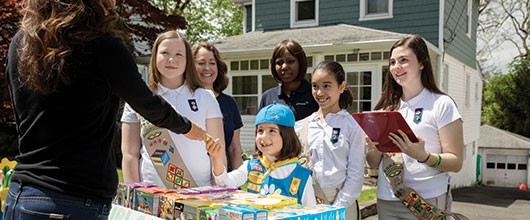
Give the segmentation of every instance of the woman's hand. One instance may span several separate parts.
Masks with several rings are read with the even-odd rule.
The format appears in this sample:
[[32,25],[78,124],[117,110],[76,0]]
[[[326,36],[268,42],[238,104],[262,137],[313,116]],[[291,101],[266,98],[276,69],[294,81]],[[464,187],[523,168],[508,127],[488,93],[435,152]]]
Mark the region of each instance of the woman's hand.
[[417,136],[418,142],[412,142],[408,137],[402,130],[398,130],[398,133],[390,133],[389,136],[390,140],[399,147],[402,152],[415,159],[421,161],[425,160],[425,158],[427,158],[429,154],[425,149],[425,144],[424,140]]

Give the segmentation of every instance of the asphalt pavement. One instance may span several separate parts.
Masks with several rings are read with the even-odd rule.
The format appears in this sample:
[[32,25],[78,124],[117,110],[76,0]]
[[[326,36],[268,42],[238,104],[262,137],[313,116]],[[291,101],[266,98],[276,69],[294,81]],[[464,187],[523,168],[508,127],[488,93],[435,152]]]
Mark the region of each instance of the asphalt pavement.
[[[525,220],[530,219],[530,191],[524,191],[514,188],[493,187],[485,186],[481,187],[466,187],[453,190],[453,203],[452,208],[454,213],[455,212],[463,214],[472,220]],[[376,214],[365,219],[370,220],[374,220],[378,219]]]

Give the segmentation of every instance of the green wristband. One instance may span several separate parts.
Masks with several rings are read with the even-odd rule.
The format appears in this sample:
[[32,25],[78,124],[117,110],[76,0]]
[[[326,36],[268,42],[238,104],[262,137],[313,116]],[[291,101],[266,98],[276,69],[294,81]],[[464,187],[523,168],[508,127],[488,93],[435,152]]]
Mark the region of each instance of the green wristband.
[[442,159],[441,154],[437,154],[437,159],[436,163],[431,166],[431,167],[436,169],[441,163]]

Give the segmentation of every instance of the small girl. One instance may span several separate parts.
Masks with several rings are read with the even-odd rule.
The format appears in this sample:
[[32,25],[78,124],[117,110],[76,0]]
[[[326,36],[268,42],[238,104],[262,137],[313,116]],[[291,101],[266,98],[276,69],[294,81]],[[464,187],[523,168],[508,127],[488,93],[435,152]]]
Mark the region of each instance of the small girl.
[[[189,139],[184,136],[165,130],[149,135],[154,128],[150,127],[144,119],[138,119],[136,112],[127,104],[122,115],[122,148],[123,156],[122,165],[125,182],[136,182],[141,181],[151,183],[168,188],[185,188],[199,186],[212,186],[211,165],[204,142]],[[224,140],[222,116],[219,106],[212,92],[203,88],[200,79],[196,73],[194,61],[190,45],[177,31],[169,31],[159,35],[155,41],[149,67],[149,87],[161,96],[179,112],[206,129],[206,131],[224,147]],[[161,173],[161,167],[157,173],[156,167],[164,165],[173,169],[177,173]],[[149,155],[147,147],[153,148],[156,144],[164,146]],[[222,156],[218,158],[226,165],[226,156]],[[158,114],[154,110],[151,114]]]
[[261,109],[256,116],[256,144],[258,151],[259,158],[245,161],[238,169],[227,173],[222,159],[223,152],[216,148],[220,145],[213,145],[208,151],[212,157],[212,164],[215,181],[219,185],[231,187],[238,187],[247,182],[247,191],[257,193],[266,194],[278,194],[297,198],[299,204],[308,205],[315,205],[316,203],[312,184],[311,171],[300,164],[298,157],[301,152],[301,145],[297,136],[294,130],[295,120],[293,112],[286,106],[281,104],[273,103]]
[[343,68],[339,63],[331,61],[323,61],[317,65],[312,74],[312,94],[319,106],[318,111],[297,123],[296,129],[299,134],[307,134],[302,137],[302,143],[307,143],[309,158],[321,187],[327,200],[333,205],[347,208],[347,219],[359,219],[357,199],[360,195],[364,179],[364,169],[365,135],[361,128],[346,109],[353,101],[352,93],[346,88],[345,73]]

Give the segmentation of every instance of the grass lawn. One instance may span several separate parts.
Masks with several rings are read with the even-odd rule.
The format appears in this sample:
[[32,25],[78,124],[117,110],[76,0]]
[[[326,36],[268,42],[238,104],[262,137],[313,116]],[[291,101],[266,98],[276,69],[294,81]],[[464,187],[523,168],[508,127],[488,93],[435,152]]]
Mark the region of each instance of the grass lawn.
[[358,203],[362,203],[368,201],[370,201],[376,199],[376,194],[377,188],[373,188],[369,189],[362,191],[360,196],[358,200]]

